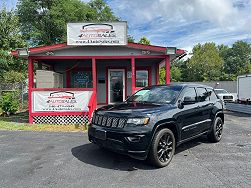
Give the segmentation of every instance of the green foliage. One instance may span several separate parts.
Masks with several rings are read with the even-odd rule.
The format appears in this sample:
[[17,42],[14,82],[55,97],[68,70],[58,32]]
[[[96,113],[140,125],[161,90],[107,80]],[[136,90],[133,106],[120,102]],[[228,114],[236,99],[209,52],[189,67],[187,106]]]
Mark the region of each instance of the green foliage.
[[171,73],[171,81],[173,82],[177,82],[181,81],[182,74],[180,68],[175,66],[171,66],[170,75]]
[[166,82],[165,78],[166,80],[165,68],[161,67],[163,68],[160,68],[160,75],[159,80],[160,84],[165,84]]
[[[236,41],[231,48],[230,46],[222,45],[217,46],[213,43],[198,44],[194,46],[193,51],[193,56],[185,61],[173,61],[171,64],[171,81],[180,81],[184,82],[189,81],[218,81],[216,80],[227,81],[236,80],[238,75],[251,73],[251,45],[243,41]],[[164,69],[160,71],[160,79],[164,84],[165,80],[165,71]]]
[[[182,78],[182,73],[180,68],[174,65],[172,65],[170,70],[171,78],[171,82],[179,82],[183,80],[181,80]],[[160,84],[165,84],[166,82],[165,78],[166,80],[166,76],[165,69],[163,66],[160,70],[160,76],[159,78]]]
[[127,36],[128,42],[134,43],[135,41],[134,37],[130,35]]
[[[21,34],[20,33],[20,25],[18,17],[16,16],[16,12],[12,10],[8,11],[6,7],[4,7],[0,9],[0,81],[2,82],[6,82],[6,77],[8,80],[8,82],[12,80],[20,81],[24,79],[26,77],[27,67],[27,63],[23,60],[19,58],[16,58],[11,55],[9,51],[18,48],[23,47],[25,46],[25,42]],[[12,78],[9,77],[11,76]]]
[[6,83],[18,83],[22,82],[26,79],[26,75],[23,74],[23,73],[11,70],[9,71],[4,73],[2,77],[3,77],[3,81]]
[[14,113],[18,111],[19,106],[19,102],[17,98],[17,93],[15,92],[4,92],[0,100],[0,107],[4,113],[8,114],[9,113],[13,114]]
[[66,24],[69,22],[75,22],[98,21],[115,21],[119,19],[115,16],[114,16],[109,6],[102,0],[93,0],[87,4],[79,0],[36,0],[38,1],[30,0],[19,0],[17,5],[18,11],[18,15],[20,19],[21,25],[21,30],[26,38],[33,46],[46,44],[46,45],[64,42],[66,41]]
[[110,7],[106,4],[104,0],[93,0],[88,3],[91,8],[92,11],[94,12],[92,20],[95,21],[100,21],[98,22],[105,21],[119,21],[119,18],[114,15]]
[[221,75],[223,68],[223,60],[220,56],[220,54],[217,47],[216,47],[215,43],[206,43],[202,45],[201,44],[197,44],[193,49],[193,55],[189,61],[187,63],[187,67],[188,71],[187,72],[189,81],[215,81],[220,80]]
[[0,49],[5,50],[11,50],[25,46],[25,43],[20,33],[20,29],[19,20],[15,13],[16,12],[12,10],[8,11],[6,7],[2,7],[4,8],[0,8]]
[[150,45],[150,40],[149,40],[145,37],[143,36],[139,41],[140,44]]
[[27,63],[25,60],[18,58],[14,57],[11,55],[10,55],[8,51],[0,49],[0,81],[2,82],[6,82],[11,83],[24,81],[25,78],[27,78]]
[[218,46],[222,59],[223,57],[224,63],[224,72],[229,75],[233,75],[236,77],[239,75],[250,73],[251,73],[251,68],[250,70],[251,65],[250,61],[251,55],[251,45],[246,42],[242,41],[238,41],[234,43],[230,49],[229,47],[222,45]]
[[5,70],[9,68],[9,64],[13,63],[12,62],[12,56],[5,50],[0,49],[0,71],[1,69],[0,73],[0,77],[4,72]]

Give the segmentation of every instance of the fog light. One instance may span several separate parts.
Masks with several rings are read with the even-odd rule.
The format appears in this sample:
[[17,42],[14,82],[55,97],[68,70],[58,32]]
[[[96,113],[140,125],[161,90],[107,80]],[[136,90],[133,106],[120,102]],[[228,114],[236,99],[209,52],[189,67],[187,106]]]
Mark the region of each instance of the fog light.
[[127,137],[127,139],[131,142],[139,142],[140,141],[143,136],[144,138],[144,135],[139,135],[135,136]]

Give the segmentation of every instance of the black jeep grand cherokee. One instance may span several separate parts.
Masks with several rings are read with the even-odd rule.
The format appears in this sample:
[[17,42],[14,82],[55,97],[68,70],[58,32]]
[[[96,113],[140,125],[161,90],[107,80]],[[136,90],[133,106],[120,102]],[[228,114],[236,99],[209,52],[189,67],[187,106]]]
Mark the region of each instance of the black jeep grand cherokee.
[[213,89],[207,86],[192,84],[180,84],[176,85],[164,85],[147,87],[137,92],[121,104],[108,105],[98,109],[94,112],[91,124],[89,126],[88,132],[89,140],[103,148],[106,148],[116,152],[122,153],[141,160],[147,159],[154,165],[158,167],[163,167],[169,164],[175,152],[175,147],[184,142],[202,135],[207,134],[208,139],[212,142],[217,142],[221,140],[224,121],[223,106],[221,100],[218,98]]

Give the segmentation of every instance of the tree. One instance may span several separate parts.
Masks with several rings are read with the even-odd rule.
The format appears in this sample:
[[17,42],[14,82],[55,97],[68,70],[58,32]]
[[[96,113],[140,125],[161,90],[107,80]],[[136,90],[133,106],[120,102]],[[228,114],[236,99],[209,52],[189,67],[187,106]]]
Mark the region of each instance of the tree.
[[221,75],[223,68],[223,60],[220,56],[218,49],[215,44],[216,43],[206,43],[204,44],[199,44],[195,45],[192,51],[193,52],[193,56],[191,58],[187,63],[188,75],[189,80],[185,80],[188,81],[213,81],[220,80]]
[[17,9],[18,15],[20,19],[21,25],[21,31],[25,36],[27,41],[29,41],[32,46],[41,45],[47,45],[64,42],[66,41],[66,24],[69,22],[111,21],[118,20],[118,19],[112,12],[109,6],[102,0],[93,0],[87,4],[79,0],[19,0],[17,4]]
[[114,15],[110,7],[106,4],[104,0],[93,0],[88,3],[91,8],[92,11],[94,11],[94,16],[93,21],[119,21],[119,18]]
[[5,50],[0,50],[0,81],[3,82],[13,83],[16,82],[22,82],[27,76],[27,63],[25,60],[18,58],[14,57],[11,55],[10,55],[9,51]]
[[150,40],[149,40],[145,37],[143,36],[139,41],[140,44],[150,45]]
[[2,7],[4,8],[0,9],[0,49],[5,50],[11,50],[16,49],[16,48],[25,46],[25,43],[21,34],[20,33],[20,29],[19,20],[18,18],[13,10],[7,11],[7,9],[6,7]]
[[128,42],[134,43],[135,41],[134,37],[130,35],[127,36]]
[[166,70],[163,66],[161,69],[160,67],[160,72],[159,83],[161,84],[165,84],[166,82],[166,71],[165,73]]
[[173,82],[177,82],[181,81],[182,75],[180,68],[176,66],[171,66],[170,72],[171,76],[171,81]]
[[18,18],[13,10],[7,11],[6,7],[3,7],[0,11],[0,66],[0,81],[3,82],[19,82],[24,80],[27,75],[27,65],[25,61],[19,58],[16,58],[10,55],[10,50],[13,50],[19,47],[23,47],[25,46],[25,42],[20,33],[19,21]]
[[[171,77],[171,82],[178,82],[182,81],[182,69],[177,65],[178,63],[174,61],[172,62],[171,63],[170,73]],[[166,73],[165,71],[166,71],[165,67],[162,67],[160,70],[160,84],[165,84],[166,80],[165,81],[166,77]]]
[[251,65],[250,61],[251,53],[251,45],[246,42],[242,41],[238,41],[234,43],[231,48],[222,45],[218,47],[219,49],[220,54],[224,61],[224,68],[225,76],[228,78],[232,79],[236,79],[237,76],[243,74],[251,73]]

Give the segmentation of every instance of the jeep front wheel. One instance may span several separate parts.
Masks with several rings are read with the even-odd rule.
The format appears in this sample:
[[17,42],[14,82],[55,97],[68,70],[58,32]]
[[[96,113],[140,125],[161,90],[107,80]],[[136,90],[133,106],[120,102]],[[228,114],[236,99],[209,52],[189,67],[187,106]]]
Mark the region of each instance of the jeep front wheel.
[[223,122],[221,118],[220,117],[216,117],[216,118],[213,125],[212,129],[208,135],[207,136],[209,141],[212,142],[218,142],[220,141],[222,137],[223,127]]
[[161,167],[167,166],[171,161],[173,157],[175,150],[175,139],[174,135],[170,129],[165,128],[160,130],[155,134],[155,135],[150,148],[148,158],[150,163],[154,165],[154,166]]

